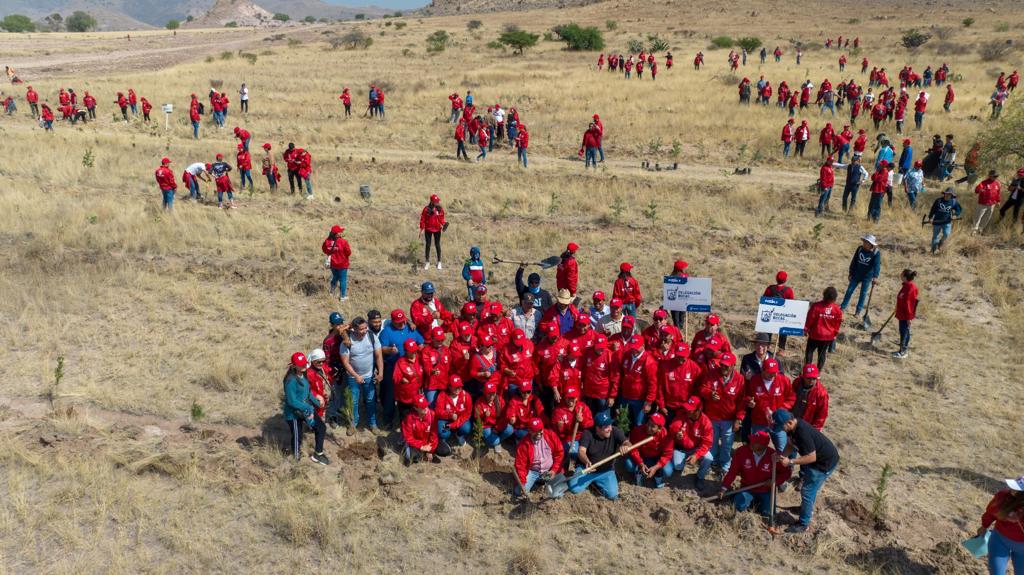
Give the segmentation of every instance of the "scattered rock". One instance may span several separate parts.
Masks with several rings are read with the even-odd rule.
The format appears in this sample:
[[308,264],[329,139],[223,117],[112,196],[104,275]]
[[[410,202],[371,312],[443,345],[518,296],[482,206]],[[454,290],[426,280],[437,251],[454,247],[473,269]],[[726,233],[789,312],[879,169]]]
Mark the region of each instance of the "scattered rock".
[[145,434],[154,436],[159,437],[163,437],[167,433],[162,429],[155,425],[147,425],[142,428]]
[[53,433],[47,433],[40,436],[39,440],[42,445],[47,447],[52,446],[57,443],[65,440],[66,438],[63,434]]

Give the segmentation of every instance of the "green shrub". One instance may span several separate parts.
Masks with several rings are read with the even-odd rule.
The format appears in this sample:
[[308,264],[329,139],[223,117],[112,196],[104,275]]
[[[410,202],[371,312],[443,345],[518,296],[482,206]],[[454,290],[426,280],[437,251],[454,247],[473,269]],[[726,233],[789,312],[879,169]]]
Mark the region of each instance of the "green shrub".
[[0,28],[9,32],[15,33],[32,32],[36,30],[35,24],[26,16],[18,14],[9,14],[0,21]]
[[427,51],[431,53],[436,53],[444,51],[451,42],[451,38],[447,32],[443,30],[434,31],[426,40],[427,46]]
[[606,24],[606,30],[609,31],[613,31],[617,29],[617,21],[613,20],[607,20],[605,24]]
[[220,59],[223,60],[229,60],[233,58],[234,57],[234,53],[230,51],[223,51],[220,55]]
[[1000,22],[995,25],[995,31],[999,33],[1004,33],[1010,31],[1010,23],[1003,21]]
[[175,30],[179,28],[181,24],[179,20],[173,19],[172,19],[168,21],[166,25],[166,29],[171,30]]
[[273,20],[279,21],[282,22],[286,22],[290,20],[291,18],[288,14],[280,13],[275,13],[273,16]]
[[315,17],[310,15],[311,16],[306,16],[303,20],[303,22],[308,23],[313,23],[317,22]]
[[97,21],[93,16],[83,11],[76,11],[65,20],[65,25],[68,31],[73,32],[86,32],[97,27]]
[[732,38],[728,36],[718,36],[711,39],[711,44],[718,48],[730,48],[734,46],[734,42]]
[[395,26],[394,26],[396,30],[400,30],[407,26],[407,22],[405,22],[400,21],[395,23]]
[[736,40],[736,44],[747,51],[749,53],[753,52],[762,46],[762,42],[760,38],[756,37],[743,37]]
[[968,17],[962,20],[962,24],[965,28],[969,28],[971,26],[975,23],[975,19],[972,17]]
[[553,30],[566,44],[568,50],[575,51],[594,51],[603,49],[605,46],[604,40],[600,30],[593,26],[584,28],[575,23],[557,26]]
[[632,54],[633,53],[638,53],[645,50],[645,44],[641,39],[635,38],[627,41],[626,46],[628,52]]
[[664,52],[669,50],[670,46],[668,41],[661,38],[657,35],[648,35],[648,47],[650,52]]
[[355,14],[354,19],[357,20],[364,20],[366,19],[366,15],[363,13],[357,13],[359,14]]
[[901,41],[901,45],[909,50],[917,49],[927,43],[931,36],[929,33],[922,32],[915,29],[911,29],[904,32]]
[[482,21],[475,19],[468,21],[466,25],[468,30],[472,31],[481,28],[483,25]]
[[225,23],[224,27],[227,28],[237,28],[238,26],[237,22],[235,21],[230,21],[226,23]]
[[535,46],[540,38],[540,34],[533,34],[526,31],[516,28],[504,31],[498,38],[499,43],[509,46],[513,49],[513,54],[522,54],[524,49]]

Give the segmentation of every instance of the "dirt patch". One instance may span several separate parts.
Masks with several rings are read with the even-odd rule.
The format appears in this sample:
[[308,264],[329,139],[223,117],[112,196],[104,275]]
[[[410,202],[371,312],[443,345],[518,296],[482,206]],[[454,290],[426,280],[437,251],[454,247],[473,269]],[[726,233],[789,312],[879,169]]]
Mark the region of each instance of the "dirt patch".
[[850,499],[833,499],[828,502],[827,506],[836,513],[850,526],[861,531],[878,529],[883,526],[878,523],[867,508],[856,500]]
[[336,452],[337,457],[341,460],[349,460],[353,459],[372,460],[377,458],[378,452],[376,443],[373,441],[363,441],[365,442],[353,443],[340,447]]

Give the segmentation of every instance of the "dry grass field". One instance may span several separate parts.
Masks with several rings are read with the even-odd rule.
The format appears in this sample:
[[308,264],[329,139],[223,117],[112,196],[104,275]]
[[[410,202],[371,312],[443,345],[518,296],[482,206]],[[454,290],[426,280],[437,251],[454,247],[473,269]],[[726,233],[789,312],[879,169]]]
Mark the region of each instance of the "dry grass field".
[[[865,222],[866,190],[857,214],[813,217],[816,156],[783,162],[776,142],[786,116],[778,108],[739,108],[723,50],[708,50],[710,37],[755,35],[787,51],[783,63],[758,67],[753,55],[741,75],[788,81],[838,79],[838,51],[819,48],[825,36],[860,36],[866,57],[892,72],[948,62],[958,76],[953,114],[941,113],[941,91],[933,89],[924,134],[912,133],[919,154],[933,133],[956,133],[962,151],[987,124],[989,95],[997,71],[1024,67],[1024,52],[1012,50],[1003,62],[983,62],[974,48],[990,38],[1017,40],[1024,13],[1019,4],[843,3],[819,7],[773,1],[754,5],[732,1],[716,4],[607,2],[582,8],[370,22],[358,25],[375,39],[369,50],[331,50],[327,42],[353,25],[314,26],[273,42],[252,31],[151,32],[123,45],[116,35],[0,35],[0,51],[44,97],[54,101],[61,85],[100,99],[100,121],[47,134],[30,119],[23,99],[16,117],[0,117],[0,339],[6,351],[0,375],[0,572],[19,573],[413,573],[670,573],[982,573],[958,542],[974,530],[999,479],[1022,473],[1019,355],[1024,310],[1021,239],[1006,226],[980,238],[961,225],[943,255],[928,255],[929,232],[901,195],[876,226]],[[647,297],[644,320],[660,298],[660,278],[679,257],[715,281],[715,304],[736,347],[748,351],[758,296],[779,269],[787,269],[798,298],[815,298],[829,285],[845,288],[846,266],[861,234],[878,234],[885,257],[874,305],[876,318],[890,311],[904,266],[918,269],[922,300],[909,360],[894,363],[895,328],[878,347],[851,321],[823,376],[833,404],[826,429],[844,460],[819,497],[813,534],[772,538],[757,519],[698,499],[686,481],[661,492],[622,484],[622,499],[612,504],[585,493],[530,509],[510,504],[509,461],[457,459],[406,469],[366,431],[328,439],[331,467],[291,462],[280,451],[280,381],[290,352],[318,347],[332,309],[352,316],[407,306],[428,278],[452,304],[463,296],[459,264],[471,244],[505,257],[546,258],[571,240],[580,243],[581,291],[610,290],[619,261],[631,261]],[[290,140],[313,153],[315,201],[267,191],[262,176],[231,212],[180,201],[172,214],[161,212],[153,171],[167,154],[177,175],[189,163],[235,153],[231,133],[204,123],[201,140],[191,140],[186,114],[189,92],[206,93],[213,78],[233,92],[242,81],[252,89],[251,112],[244,118],[234,104],[227,126],[242,125],[254,134],[254,152],[266,140],[280,152]],[[626,54],[625,41],[657,33],[670,41],[677,66],[651,83],[595,71],[597,54],[565,52],[561,43],[543,41],[520,57],[485,46],[509,23],[538,33],[569,20],[606,29],[608,19],[618,24],[604,35],[611,48]],[[455,163],[446,95],[471,89],[480,105],[516,106],[531,132],[530,169],[518,169],[514,152],[501,149],[480,164]],[[416,224],[429,194],[440,194],[449,212],[444,270],[423,271]],[[354,251],[348,302],[329,297],[319,245],[334,223],[345,226]],[[605,123],[607,163],[589,174],[575,157],[585,125],[596,111]],[[155,126],[114,121],[113,95],[131,86],[155,103]],[[387,121],[361,119],[367,84],[387,87]],[[893,466],[882,527],[876,526],[871,495],[885,463]],[[917,54],[897,47],[901,29],[941,27]],[[514,295],[513,266],[491,266],[491,285],[506,303]],[[426,54],[426,36],[446,29],[455,40],[443,54]],[[355,118],[345,120],[337,96],[344,85],[353,89]],[[641,171],[640,161],[681,164],[677,171]],[[805,41],[804,62],[795,66],[790,39]],[[163,131],[162,103],[175,103],[170,132]],[[967,217],[974,213],[974,195],[960,187]],[[705,50],[707,69],[692,71],[695,51]],[[824,121],[814,112],[807,116],[816,136]],[[359,185],[371,185],[372,200],[360,199]],[[848,75],[865,82],[853,57]],[[470,18],[485,23],[474,34],[465,27]],[[783,495],[782,506],[799,504],[792,492]],[[740,165],[754,168],[750,176],[732,175]],[[932,182],[924,206],[938,194]]]

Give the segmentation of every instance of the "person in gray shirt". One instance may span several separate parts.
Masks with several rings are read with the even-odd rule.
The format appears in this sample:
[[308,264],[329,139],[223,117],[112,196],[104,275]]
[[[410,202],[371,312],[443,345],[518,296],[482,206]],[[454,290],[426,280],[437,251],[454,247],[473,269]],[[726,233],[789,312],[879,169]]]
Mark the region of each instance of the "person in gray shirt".
[[535,307],[535,301],[533,295],[526,293],[521,298],[521,304],[513,309],[512,316],[512,320],[514,327],[522,330],[528,340],[535,341],[535,334],[542,317],[541,311]]
[[365,409],[365,418],[370,431],[375,434],[379,431],[376,421],[376,380],[383,372],[383,362],[380,341],[370,332],[368,322],[363,317],[357,317],[352,322],[349,332],[350,345],[340,344],[339,353],[352,400],[352,412],[348,432],[350,436],[359,424],[359,413],[361,404]]

